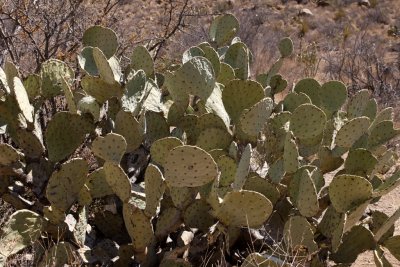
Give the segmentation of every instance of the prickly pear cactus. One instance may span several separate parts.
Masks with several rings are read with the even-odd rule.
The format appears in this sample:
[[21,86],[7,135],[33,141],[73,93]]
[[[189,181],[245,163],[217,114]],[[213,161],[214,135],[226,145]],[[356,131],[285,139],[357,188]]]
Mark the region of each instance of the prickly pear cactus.
[[[387,144],[400,133],[395,127],[392,108],[380,109],[367,90],[362,90],[349,98],[346,85],[339,81],[320,81],[310,78],[299,79],[291,89],[279,70],[295,52],[292,40],[286,36],[276,46],[280,57],[264,72],[254,76],[250,69],[253,56],[248,46],[237,37],[239,22],[232,14],[217,16],[211,23],[208,40],[185,50],[177,65],[169,67],[161,74],[152,51],[144,46],[136,46],[129,55],[123,57],[131,61],[125,66],[118,53],[118,38],[114,31],[102,26],[91,26],[82,36],[83,47],[77,57],[79,74],[62,61],[51,59],[43,63],[39,73],[21,77],[16,66],[8,61],[0,72],[0,140],[8,141],[0,144],[0,197],[17,210],[1,230],[0,265],[5,265],[6,258],[39,241],[43,249],[35,248],[35,265],[91,265],[95,264],[125,266],[135,263],[145,266],[199,266],[205,260],[201,257],[210,252],[209,265],[216,265],[221,261],[238,266],[297,266],[296,257],[281,259],[275,248],[267,245],[278,241],[289,255],[299,255],[305,265],[323,266],[328,259],[338,264],[349,265],[364,251],[372,249],[377,266],[388,266],[387,252],[399,259],[399,236],[394,234],[394,225],[400,216],[400,207],[393,215],[375,211],[367,212],[371,205],[400,185],[400,173],[395,166],[399,158],[394,149],[388,149]],[[245,253],[236,258],[236,251],[248,251],[241,246],[257,246],[258,253]],[[44,106],[54,105],[60,97],[65,99],[66,106],[42,110]],[[263,235],[261,245],[256,240],[260,233],[277,233],[276,236]]]

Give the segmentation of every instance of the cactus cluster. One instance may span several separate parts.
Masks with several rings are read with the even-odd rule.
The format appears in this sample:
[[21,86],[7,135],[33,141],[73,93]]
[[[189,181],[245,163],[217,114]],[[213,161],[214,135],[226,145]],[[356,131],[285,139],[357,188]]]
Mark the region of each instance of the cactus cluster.
[[[112,262],[117,266],[128,266],[133,260],[144,266],[198,266],[208,249],[217,247],[208,262],[210,266],[223,257],[242,266],[284,266],[285,262],[263,245],[263,252],[247,254],[243,259],[233,257],[234,249],[244,232],[243,228],[265,229],[276,232],[289,251],[304,257],[313,266],[323,266],[328,259],[341,266],[350,265],[362,251],[373,250],[377,266],[388,266],[383,246],[400,260],[399,236],[394,236],[394,223],[400,216],[400,207],[391,217],[379,211],[366,212],[368,207],[400,184],[400,172],[393,169],[399,156],[385,144],[400,133],[393,125],[393,111],[390,107],[380,111],[367,90],[360,91],[349,100],[346,85],[337,80],[321,84],[313,78],[302,79],[291,88],[281,102],[275,96],[287,88],[288,82],[278,73],[284,62],[294,52],[291,38],[284,38],[278,45],[280,56],[267,72],[256,76],[256,81],[250,78],[251,51],[236,35],[239,29],[239,22],[232,14],[218,16],[211,24],[208,40],[183,52],[182,63],[161,73],[157,72],[150,52],[143,46],[134,47],[129,66],[122,68],[119,61],[117,36],[111,29],[95,26],[88,29],[83,36],[83,48],[77,58],[81,71],[78,76],[65,62],[52,59],[43,64],[38,74],[32,74],[21,80],[18,69],[8,61],[0,72],[0,132],[8,143],[0,143],[0,193],[3,200],[12,204],[17,210],[1,231],[0,266],[4,265],[7,257],[32,244],[46,231],[47,237],[57,241],[47,254],[36,254],[38,266],[63,266],[73,253],[85,264]],[[141,148],[151,156],[137,181],[129,175],[125,160]],[[63,111],[47,110],[48,103],[63,96],[67,107]],[[92,206],[104,203],[114,207],[97,212]],[[81,155],[84,149],[91,159]]]

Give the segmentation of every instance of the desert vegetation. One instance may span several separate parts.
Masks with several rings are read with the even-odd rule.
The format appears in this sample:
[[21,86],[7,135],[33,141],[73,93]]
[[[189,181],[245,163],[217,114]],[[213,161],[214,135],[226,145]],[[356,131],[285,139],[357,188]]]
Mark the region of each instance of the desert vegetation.
[[0,11],[1,49],[0,94],[0,266],[186,266],[366,266],[369,260],[375,266],[396,266],[400,260],[398,140],[399,130],[397,120],[400,73],[398,4],[394,1],[222,1],[198,2],[186,0],[174,1],[82,1],[6,0]]

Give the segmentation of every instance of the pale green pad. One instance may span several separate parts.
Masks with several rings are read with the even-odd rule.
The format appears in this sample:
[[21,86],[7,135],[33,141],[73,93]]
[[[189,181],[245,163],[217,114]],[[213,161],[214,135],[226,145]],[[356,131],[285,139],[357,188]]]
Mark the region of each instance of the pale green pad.
[[370,119],[367,117],[358,117],[349,121],[340,128],[336,135],[335,142],[337,146],[345,148],[350,148],[362,135],[366,133],[370,124]]
[[307,247],[307,252],[311,253],[315,252],[318,248],[318,246],[314,240],[314,235],[311,224],[307,220],[305,217],[297,216],[291,216],[285,224],[283,232],[284,238],[285,243],[289,246],[294,250],[299,246],[303,246]]
[[88,175],[87,180],[85,184],[89,189],[90,194],[92,198],[100,198],[108,195],[112,195],[114,193],[112,189],[109,185],[106,179],[106,174],[103,167],[102,167],[98,169],[97,169]]
[[92,146],[92,150],[95,155],[107,161],[112,162],[119,164],[126,150],[127,144],[123,136],[113,133],[109,133],[103,137],[99,136],[93,141]]
[[226,130],[219,128],[207,128],[200,132],[200,133],[198,137],[197,136],[196,146],[197,146],[207,151],[209,151],[213,149],[227,149],[229,146],[232,140],[232,136]]
[[370,182],[364,178],[359,176],[342,174],[344,175],[335,176],[329,186],[329,196],[332,204],[338,212],[346,212],[351,209],[363,203],[372,197],[372,186]]
[[179,139],[175,137],[166,137],[157,140],[153,143],[150,149],[150,153],[153,161],[162,166],[164,166],[164,165],[167,160],[167,155],[169,151],[176,147],[181,146],[183,145],[182,141]]
[[280,193],[276,186],[264,178],[261,177],[257,175],[256,176],[252,176],[246,179],[246,181],[243,187],[244,190],[246,190],[258,192],[262,194],[271,201],[272,204],[274,204],[278,201],[280,197]]
[[252,137],[257,137],[258,133],[262,130],[266,122],[271,114],[273,107],[273,100],[270,98],[265,98],[254,105],[247,111],[244,112],[240,117],[240,126],[243,132]]
[[118,42],[117,37],[114,31],[108,28],[100,26],[92,26],[85,31],[83,37],[82,41],[84,46],[88,46],[97,47],[104,53],[107,59],[112,57],[115,54],[118,47]]
[[126,153],[132,152],[140,146],[143,141],[144,137],[144,130],[135,117],[131,113],[120,110],[117,114],[115,122],[115,132],[123,136],[127,143]]
[[326,115],[322,110],[315,106],[311,104],[303,104],[296,108],[291,117],[290,124],[290,128],[293,132],[295,136],[300,139],[309,139],[314,138],[322,134],[326,123]]
[[210,182],[218,176],[218,171],[217,166],[210,154],[198,147],[185,145],[176,147],[169,152],[164,166],[166,183],[170,186],[181,187],[194,187],[201,186]]
[[256,228],[261,226],[268,218],[271,215],[273,206],[270,200],[260,193],[252,191],[243,190],[239,191],[234,191],[227,193],[215,212],[216,217],[218,218],[220,222],[227,226]]
[[239,23],[235,16],[231,14],[227,14],[219,16],[218,17],[214,19],[210,26],[209,37],[210,35],[211,40],[217,44],[217,46],[221,46],[226,44],[230,42],[238,31],[239,29]]
[[53,116],[48,125],[45,135],[46,147],[47,145],[49,159],[54,162],[61,161],[75,151],[83,142],[86,134],[92,130],[93,126],[86,120],[82,117],[76,114],[72,114],[68,112],[59,112]]
[[4,143],[0,144],[0,165],[6,166],[10,165],[19,161],[20,157],[20,156],[17,150],[10,145],[6,144],[7,143]]
[[347,115],[349,119],[359,117],[364,115],[364,112],[368,104],[370,95],[368,90],[364,89],[357,92],[350,100],[348,104],[347,111]]
[[305,78],[296,83],[295,87],[294,88],[294,92],[299,93],[303,93],[307,95],[311,100],[313,105],[320,106],[321,102],[320,95],[321,86],[318,81],[312,78]]
[[120,166],[112,162],[106,162],[103,167],[106,175],[106,180],[114,192],[123,202],[127,202],[129,200],[131,192],[131,185],[130,181],[128,177]]
[[131,67],[136,71],[141,69],[145,72],[147,77],[152,77],[154,74],[154,65],[153,60],[150,54],[147,49],[143,46],[138,46],[133,49],[130,59],[131,61]]
[[226,86],[222,92],[222,99],[226,110],[230,116],[233,122],[236,123],[245,109],[249,109],[258,102],[264,98],[264,92],[262,86],[258,82],[250,80],[233,80],[226,85]]
[[165,190],[165,185],[163,176],[161,172],[158,167],[150,163],[146,170],[145,175],[145,187],[146,203],[145,214],[151,217],[155,216],[157,214],[157,210]]
[[252,154],[252,148],[251,144],[248,144],[245,148],[241,156],[236,172],[235,179],[233,183],[232,188],[235,190],[241,190],[244,185],[246,181],[246,178],[249,172],[250,168],[250,162]]
[[53,173],[50,178],[46,190],[46,195],[51,205],[62,211],[67,211],[74,202],[78,200],[79,194],[81,190],[85,183],[89,168],[85,160],[81,159],[72,159],[61,165],[61,169]]
[[347,91],[346,87],[342,82],[338,81],[330,81],[328,82],[323,84],[320,90],[320,98],[322,106],[327,110],[332,113],[337,111],[341,109],[342,105],[346,102],[347,98]]

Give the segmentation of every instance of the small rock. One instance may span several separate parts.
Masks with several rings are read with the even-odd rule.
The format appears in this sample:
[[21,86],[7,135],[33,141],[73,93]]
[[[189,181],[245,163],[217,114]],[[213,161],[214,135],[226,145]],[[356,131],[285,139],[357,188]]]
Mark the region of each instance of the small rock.
[[359,0],[358,4],[361,6],[363,6],[370,7],[370,3],[369,0]]
[[299,15],[302,16],[313,16],[313,14],[309,9],[305,8],[304,8],[300,10]]

